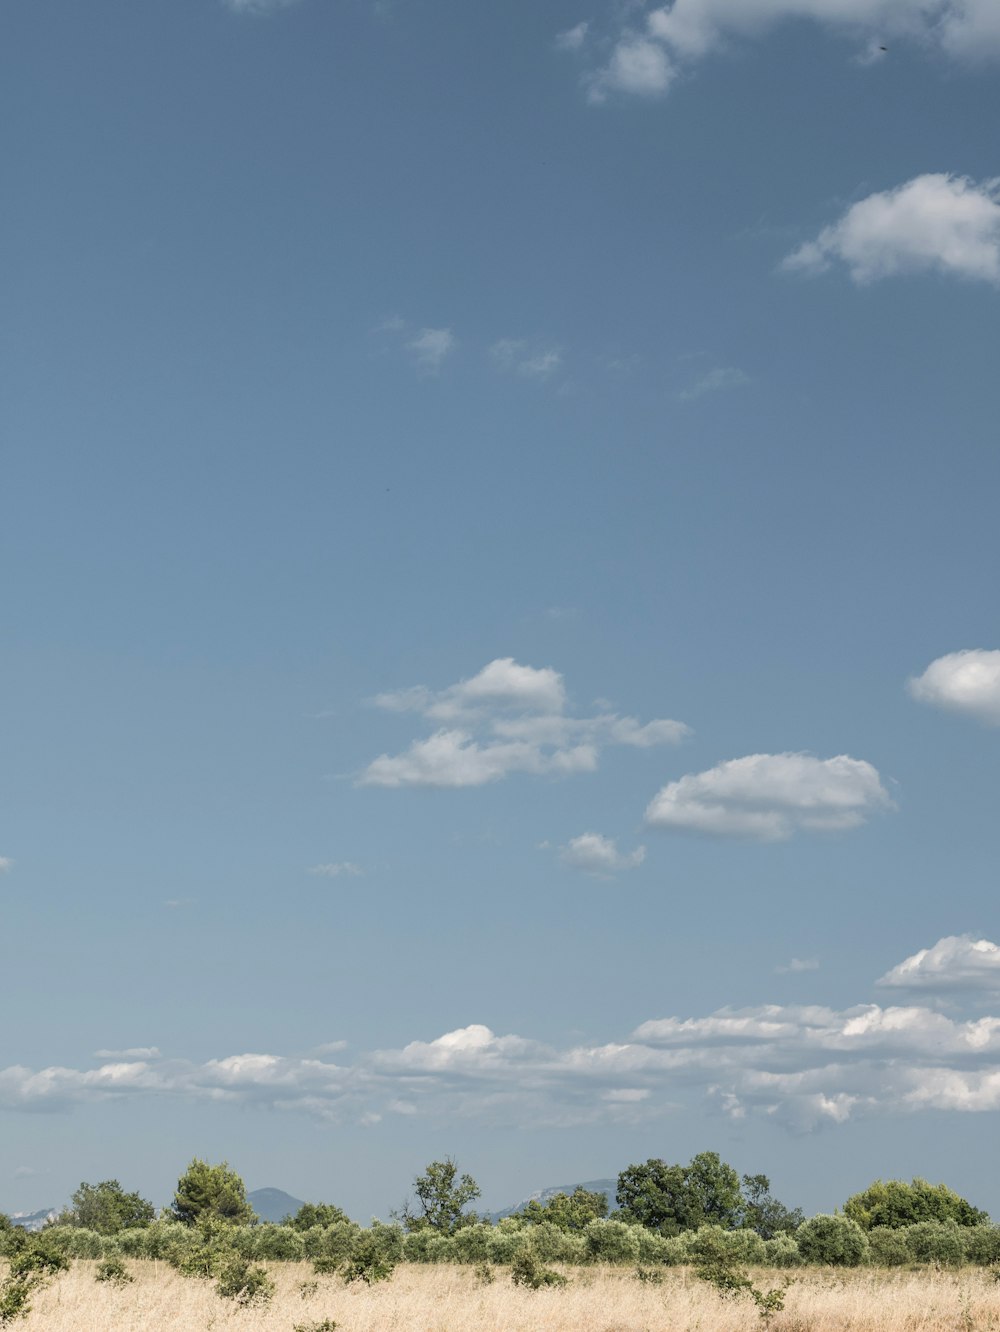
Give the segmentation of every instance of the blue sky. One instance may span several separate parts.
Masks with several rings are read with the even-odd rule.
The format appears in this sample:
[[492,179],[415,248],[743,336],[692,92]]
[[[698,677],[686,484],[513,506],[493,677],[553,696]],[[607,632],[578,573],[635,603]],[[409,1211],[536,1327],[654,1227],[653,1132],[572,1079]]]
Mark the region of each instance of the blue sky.
[[942,1178],[1000,1216],[1000,1194],[980,1173],[1000,1109],[1000,957],[995,902],[1000,661],[996,616],[1000,197],[995,137],[1000,24],[991,0],[674,0],[673,5],[189,0],[12,0],[6,11],[0,108],[7,176],[2,217],[3,762],[0,766],[0,957],[10,1017],[0,1039],[0,1208],[58,1205],[81,1180],[113,1176],[163,1202],[191,1156],[227,1157],[249,1181],[385,1215],[427,1160],[453,1153],[498,1207],[537,1187],[616,1173],[634,1160],[714,1149],[809,1210],[829,1209],[878,1175]]

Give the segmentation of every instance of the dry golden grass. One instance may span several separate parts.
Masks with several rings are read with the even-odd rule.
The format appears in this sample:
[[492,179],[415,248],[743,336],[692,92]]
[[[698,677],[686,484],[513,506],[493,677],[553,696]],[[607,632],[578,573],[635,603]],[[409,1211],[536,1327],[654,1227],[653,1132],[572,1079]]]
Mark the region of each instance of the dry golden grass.
[[[308,1264],[273,1264],[270,1269],[278,1290],[269,1308],[243,1310],[216,1296],[212,1283],[179,1276],[164,1264],[129,1262],[136,1281],[119,1290],[94,1281],[95,1263],[81,1262],[35,1297],[29,1319],[16,1325],[28,1332],[275,1332],[292,1332],[294,1325],[332,1318],[343,1332],[693,1332],[748,1332],[762,1326],[752,1305],[723,1300],[684,1269],[666,1269],[662,1285],[641,1283],[626,1269],[588,1269],[568,1271],[572,1283],[563,1289],[524,1290],[513,1286],[507,1271],[498,1268],[494,1285],[480,1285],[470,1267],[402,1265],[391,1281],[369,1288],[358,1283],[347,1287],[336,1277],[315,1278]],[[1000,1328],[1000,1285],[987,1273],[971,1269],[956,1273],[811,1271],[794,1274],[783,1313],[776,1316],[771,1327],[778,1332],[980,1332]],[[756,1273],[758,1286],[780,1284],[782,1273]],[[301,1285],[317,1279],[318,1291],[303,1298]]]

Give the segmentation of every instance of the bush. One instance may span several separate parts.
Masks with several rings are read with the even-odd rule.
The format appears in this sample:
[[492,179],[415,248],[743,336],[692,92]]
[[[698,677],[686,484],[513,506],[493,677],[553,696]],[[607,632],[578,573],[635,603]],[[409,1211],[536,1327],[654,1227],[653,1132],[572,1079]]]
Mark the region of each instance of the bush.
[[508,1227],[502,1222],[494,1228],[487,1241],[488,1260],[497,1264],[511,1264],[518,1253],[529,1243],[529,1234],[519,1226]]
[[269,1303],[275,1293],[275,1284],[269,1277],[265,1268],[261,1266],[252,1266],[243,1258],[234,1255],[222,1267],[215,1290],[221,1297],[231,1299],[242,1307],[263,1306]]
[[476,1224],[459,1229],[451,1239],[455,1260],[464,1263],[482,1263],[488,1260],[490,1249],[490,1240],[493,1230],[492,1226],[485,1224]]
[[397,1263],[403,1256],[403,1237],[399,1228],[374,1221],[368,1230],[362,1231],[348,1261],[342,1270],[343,1279],[348,1283],[359,1279],[370,1285],[391,1277]]
[[639,1227],[638,1238],[638,1251],[637,1260],[640,1265],[678,1265],[686,1260],[680,1240],[676,1237],[668,1238]]
[[563,1229],[551,1221],[545,1221],[532,1225],[529,1240],[530,1247],[542,1262],[559,1262],[579,1265],[587,1260],[588,1250],[585,1237]]
[[795,1237],[800,1253],[806,1262],[836,1266],[856,1266],[867,1260],[869,1251],[867,1237],[859,1225],[845,1216],[819,1214],[806,1221],[799,1227]]
[[134,1276],[125,1266],[121,1259],[117,1257],[112,1257],[100,1263],[95,1273],[96,1282],[106,1283],[118,1287],[122,1287],[134,1281]]
[[44,1242],[34,1237],[26,1237],[24,1243],[11,1258],[7,1277],[0,1287],[0,1327],[4,1327],[18,1319],[26,1317],[30,1311],[30,1298],[33,1293],[47,1284],[57,1274],[68,1269],[70,1264],[64,1254],[45,1246]]
[[617,1220],[594,1220],[587,1225],[584,1235],[588,1260],[597,1262],[636,1265],[639,1254],[639,1228]]
[[803,1261],[797,1242],[791,1234],[782,1233],[764,1241],[764,1253],[762,1264],[769,1267],[778,1268],[790,1268],[800,1266]]
[[959,1227],[956,1223],[928,1221],[914,1224],[903,1229],[908,1249],[914,1261],[949,1266],[960,1266],[965,1260],[965,1249]]
[[982,1266],[989,1266],[1000,1262],[1000,1227],[990,1226],[963,1227],[962,1236],[967,1261]]
[[876,1266],[887,1267],[898,1267],[908,1265],[913,1259],[906,1239],[906,1229],[883,1226],[872,1227],[868,1233],[869,1249],[869,1261]]
[[306,1257],[305,1246],[302,1236],[295,1231],[286,1227],[270,1224],[264,1224],[257,1227],[247,1228],[242,1232],[248,1236],[250,1256],[258,1260],[285,1261],[301,1261]]
[[340,1325],[330,1318],[326,1318],[320,1321],[312,1321],[293,1325],[293,1332],[334,1332]]
[[560,1287],[568,1284],[568,1279],[560,1273],[545,1267],[530,1246],[525,1246],[512,1263],[512,1280],[515,1285],[527,1287],[535,1290],[545,1287]]
[[726,1230],[716,1226],[703,1226],[696,1231],[687,1233],[679,1238],[689,1260],[696,1263],[708,1260],[721,1259],[729,1263],[750,1264],[763,1264],[766,1252],[765,1241],[753,1230]]

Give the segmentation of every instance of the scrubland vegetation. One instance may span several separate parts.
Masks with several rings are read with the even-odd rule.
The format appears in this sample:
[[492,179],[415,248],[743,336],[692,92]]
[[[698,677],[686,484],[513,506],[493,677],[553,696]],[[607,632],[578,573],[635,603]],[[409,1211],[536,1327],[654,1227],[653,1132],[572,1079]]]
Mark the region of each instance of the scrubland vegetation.
[[886,1329],[1000,1329],[1000,1231],[983,1212],[941,1184],[879,1180],[832,1214],[806,1218],[774,1199],[764,1175],[740,1177],[714,1153],[702,1153],[685,1166],[651,1160],[621,1172],[613,1215],[603,1193],[558,1194],[492,1224],[469,1210],[480,1190],[451,1160],[431,1163],[414,1181],[414,1199],[392,1221],[360,1226],[333,1204],[307,1204],[280,1225],[256,1223],[241,1179],[227,1166],[194,1161],[178,1182],[174,1203],[157,1217],[151,1205],[113,1180],[79,1186],[71,1206],[38,1234],[29,1235],[0,1217],[0,1327],[153,1329],[198,1327],[283,1328],[290,1332],[354,1332],[399,1327],[439,1332],[513,1329],[621,1332],[661,1329]]

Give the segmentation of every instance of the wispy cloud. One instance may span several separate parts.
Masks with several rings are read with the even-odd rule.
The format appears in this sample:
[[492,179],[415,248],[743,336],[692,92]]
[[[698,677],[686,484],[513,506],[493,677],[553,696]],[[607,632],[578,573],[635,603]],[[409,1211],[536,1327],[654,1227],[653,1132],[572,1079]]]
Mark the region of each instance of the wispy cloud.
[[2,875],[10,872],[14,863],[12,859],[5,857],[0,857],[0,875]]
[[876,63],[889,39],[935,48],[952,58],[979,62],[1000,57],[1000,12],[994,0],[759,0],[675,0],[650,9],[639,23],[633,13],[625,25],[605,31],[588,46],[610,45],[610,53],[603,65],[586,76],[585,83],[591,101],[601,102],[614,92],[645,97],[663,96],[678,77],[736,40],[764,39],[786,22],[806,20],[858,44],[861,63]]
[[417,713],[427,720],[441,724],[428,738],[415,740],[402,754],[378,756],[361,774],[358,784],[388,787],[421,786],[453,788],[482,785],[516,773],[565,775],[596,770],[601,749],[613,745],[643,748],[680,742],[690,731],[683,723],[663,718],[643,724],[634,718],[610,712],[576,718],[567,712],[567,696],[562,675],[553,669],[521,665],[511,658],[495,659],[474,676],[436,692],[421,685],[375,697],[375,705],[392,711]]
[[801,959],[793,957],[787,964],[779,965],[774,968],[775,974],[793,974],[816,971],[820,966],[819,960],[815,958]]
[[629,853],[619,852],[615,841],[598,833],[587,832],[572,839],[559,849],[559,858],[566,865],[600,877],[610,877],[625,870],[636,868],[643,863],[646,853],[646,848],[641,846]]
[[737,367],[718,367],[709,371],[678,395],[681,400],[688,401],[695,400],[709,394],[731,391],[752,383],[749,374]]
[[558,348],[533,345],[526,340],[505,338],[498,341],[490,348],[490,355],[493,362],[500,370],[518,375],[525,378],[545,381],[552,376],[562,366],[562,353]]
[[559,33],[555,39],[555,45],[558,50],[568,52],[575,52],[580,50],[585,44],[590,27],[589,21],[582,21],[574,26]]
[[447,358],[453,353],[457,346],[457,340],[451,329],[426,327],[419,330],[415,336],[405,344],[413,356],[419,368],[426,372],[435,374],[439,372]]
[[920,676],[911,679],[908,683],[909,692],[915,700],[948,710],[963,713],[989,725],[1000,725],[1000,651],[975,649],[954,652],[935,659]]
[[117,1050],[111,1049],[100,1049],[94,1052],[94,1058],[109,1059],[142,1060],[159,1058],[161,1052],[156,1046],[136,1047]]
[[257,13],[262,14],[289,7],[300,0],[221,0],[226,8],[236,13],[247,14]]
[[894,808],[876,769],[866,762],[843,755],[823,760],[804,753],[755,754],[723,762],[711,769],[670,782],[657,793],[646,810],[646,821],[651,827],[689,831],[718,836],[744,837],[762,841],[783,841],[799,831],[838,831],[858,827],[876,813]]
[[[156,1057],[102,1063],[94,1068],[13,1066],[0,1070],[0,1106],[9,1110],[58,1110],[81,1104],[140,1096],[254,1106],[304,1113],[331,1122],[374,1123],[388,1115],[429,1116],[436,1121],[564,1125],[635,1120],[661,1114],[692,1097],[702,1113],[710,1109],[738,1120],[756,1116],[802,1132],[860,1117],[909,1115],[927,1110],[970,1113],[1000,1110],[1000,1015],[966,1018],[921,1005],[885,1006],[864,1002],[841,1009],[815,1005],[762,1004],[738,1009],[724,1007],[702,1016],[666,1016],[645,1021],[618,1042],[554,1045],[514,1034],[500,1035],[475,1021],[430,1039],[415,1039],[398,1048],[369,1050],[339,1064],[328,1058],[248,1052],[200,1062]],[[942,940],[923,956],[954,954],[954,940]]]
[[347,861],[316,864],[306,870],[310,875],[334,879],[344,877],[359,877],[363,875],[363,869],[356,863]]
[[837,222],[824,228],[815,240],[805,243],[783,261],[785,271],[813,274],[827,270],[835,260],[845,264],[853,281],[861,285],[891,276],[928,272],[993,283],[1000,283],[1000,178],[976,183],[966,177],[938,173],[921,175],[893,189],[875,193],[852,205]]

